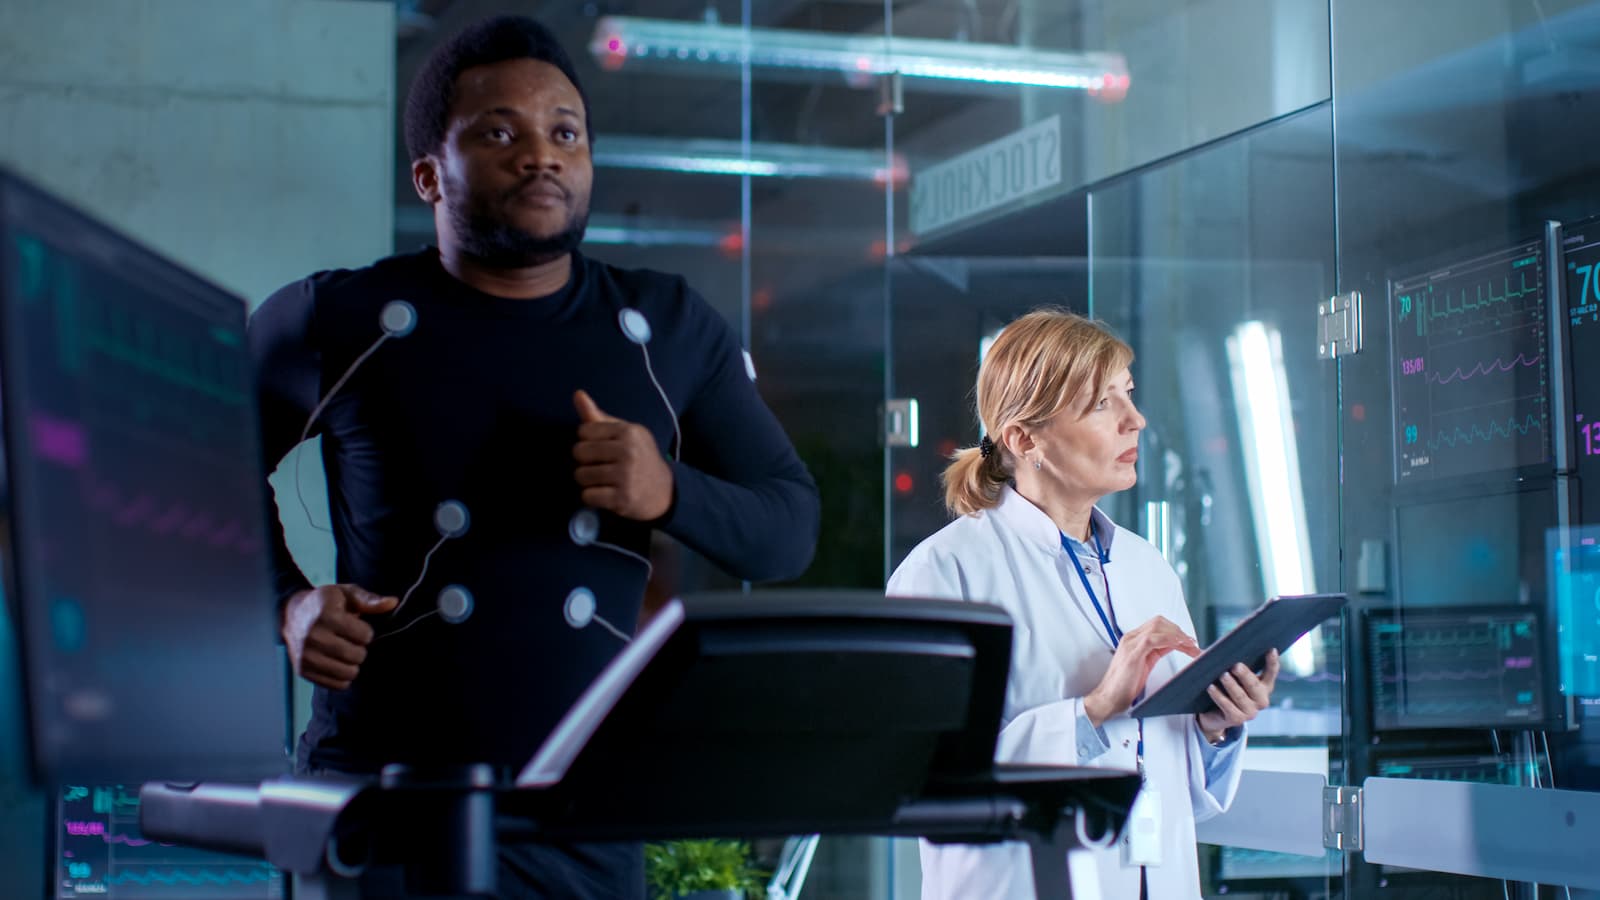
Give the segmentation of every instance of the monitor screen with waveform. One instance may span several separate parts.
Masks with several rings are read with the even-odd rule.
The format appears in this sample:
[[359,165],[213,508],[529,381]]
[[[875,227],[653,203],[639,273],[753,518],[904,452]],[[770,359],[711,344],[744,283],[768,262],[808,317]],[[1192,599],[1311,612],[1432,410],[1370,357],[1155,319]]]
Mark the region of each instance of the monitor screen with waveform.
[[78,900],[91,896],[101,900],[279,900],[286,895],[283,872],[262,861],[172,845],[145,839],[138,829],[138,787],[118,784],[67,784],[58,789],[54,842],[54,896],[59,900]]
[[1562,692],[1576,697],[1600,698],[1600,526],[1587,525],[1568,529],[1554,528],[1547,531],[1548,581],[1551,605],[1556,611],[1558,623],[1560,685]]
[[1576,467],[1582,499],[1581,507],[1594,519],[1593,511],[1600,510],[1600,219],[1574,225],[1568,230],[1564,244],[1565,288],[1572,391],[1573,437]]
[[1418,610],[1371,609],[1366,615],[1373,726],[1379,730],[1446,728],[1533,728],[1546,718],[1543,684],[1544,661],[1539,613],[1532,607],[1461,607]]
[[1523,785],[1532,783],[1527,763],[1510,754],[1463,753],[1455,755],[1398,755],[1380,759],[1375,762],[1378,777],[1386,777],[1502,785]]
[[0,418],[4,436],[0,491],[0,559],[18,623],[33,779],[41,783],[264,777],[286,771],[286,685],[271,585],[266,500],[252,373],[244,343],[246,310],[242,301],[23,181],[0,170]]
[[1549,376],[1542,244],[1531,242],[1458,262],[1390,282],[1395,422],[1396,479],[1401,484],[1536,466],[1549,461]]
[[1564,692],[1581,698],[1600,698],[1600,523],[1600,391],[1600,219],[1569,225],[1564,242],[1565,296],[1571,369],[1574,461],[1585,525],[1563,532],[1555,528],[1549,532],[1547,552],[1550,563],[1549,587],[1559,620],[1561,686]]

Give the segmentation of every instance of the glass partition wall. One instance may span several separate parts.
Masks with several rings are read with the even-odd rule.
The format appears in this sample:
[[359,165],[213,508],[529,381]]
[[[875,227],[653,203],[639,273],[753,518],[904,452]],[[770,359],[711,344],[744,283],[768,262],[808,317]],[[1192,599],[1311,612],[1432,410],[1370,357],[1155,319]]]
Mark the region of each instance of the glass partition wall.
[[[985,36],[1039,52],[1108,52],[1119,77],[1115,90],[1075,90],[1022,85],[936,101],[906,92],[891,140],[911,167],[910,191],[894,222],[900,251],[889,265],[891,403],[917,404],[919,442],[890,447],[889,566],[947,521],[939,475],[951,452],[979,440],[972,388],[983,349],[1009,320],[1041,304],[1059,304],[1105,321],[1134,347],[1137,396],[1150,425],[1141,437],[1139,486],[1105,501],[1108,514],[1159,547],[1178,572],[1202,642],[1209,642],[1270,596],[1340,589],[1337,366],[1316,361],[1316,304],[1335,289],[1332,114],[1328,101],[1327,8],[1301,5],[1084,4],[1073,11],[1021,2],[1014,31]],[[1277,706],[1256,724],[1249,764],[1304,775],[1320,786],[1341,769],[1343,631],[1335,621],[1288,654]],[[1206,846],[1201,853],[1202,881],[1212,894],[1281,890],[1322,896],[1341,878],[1342,859],[1318,842],[1299,855],[1241,846]],[[895,37],[950,33],[950,20],[896,8]]]
[[[1201,876],[1207,895],[1534,897],[1538,881],[1600,888],[1600,877],[1563,851],[1580,825],[1552,832],[1526,802],[1546,800],[1556,823],[1594,821],[1583,802],[1600,783],[1600,742],[1590,710],[1600,701],[1600,622],[1595,612],[1600,431],[1590,368],[1600,364],[1600,197],[1588,142],[1600,78],[1600,8],[1556,0],[1233,0],[1050,4],[1038,1],[549,3],[538,10],[573,51],[594,111],[596,191],[587,251],[610,262],[680,272],[737,327],[764,392],[823,491],[823,534],[807,586],[874,589],[916,543],[946,523],[939,475],[950,453],[979,439],[971,392],[982,350],[1005,323],[1038,304],[1057,303],[1104,319],[1133,345],[1145,430],[1138,487],[1108,501],[1108,513],[1155,544],[1178,571],[1203,644],[1271,595],[1344,590],[1350,609],[1287,653],[1276,705],[1253,726],[1247,767],[1289,779],[1271,801],[1202,828]],[[827,839],[813,857],[801,897],[916,897],[916,852],[881,840]],[[482,14],[525,10],[496,0],[410,4],[434,16],[399,39],[401,88],[436,39]],[[654,596],[735,585],[682,547],[661,543]],[[401,178],[395,217],[402,247],[431,230]],[[1402,812],[1433,814],[1427,850],[1404,835]],[[1303,842],[1276,836],[1309,819],[1315,834]]]
[[[1404,799],[1439,816],[1475,821],[1476,848],[1384,846],[1392,822],[1374,821],[1364,854],[1350,860],[1349,893],[1417,893],[1449,883],[1468,896],[1534,896],[1536,882],[1596,888],[1593,862],[1578,844],[1563,843],[1600,779],[1593,530],[1600,507],[1583,499],[1593,488],[1595,389],[1593,216],[1600,214],[1600,183],[1588,138],[1600,133],[1592,111],[1600,70],[1579,64],[1600,49],[1600,8],[1571,2],[1382,3],[1371,0],[1335,0],[1332,33],[1340,293],[1360,292],[1364,313],[1362,351],[1341,361],[1345,494],[1344,577],[1357,599],[1351,624],[1352,671],[1347,778],[1383,807]],[[1522,806],[1542,796],[1565,812],[1551,823]],[[1470,880],[1415,869],[1495,876]]]
[[[911,190],[889,271],[891,401],[919,401],[922,446],[890,448],[889,565],[944,522],[937,475],[949,450],[977,440],[970,389],[984,343],[1011,317],[1041,302],[1058,302],[1103,318],[1133,343],[1146,429],[1138,488],[1110,501],[1113,515],[1157,543],[1178,571],[1204,640],[1268,596],[1326,589],[1350,594],[1349,610],[1289,653],[1276,707],[1253,728],[1251,769],[1310,776],[1260,809],[1256,834],[1236,820],[1201,829],[1207,893],[1300,896],[1564,896],[1600,886],[1578,824],[1594,817],[1600,753],[1593,713],[1600,679],[1592,459],[1600,456],[1591,366],[1600,365],[1600,275],[1591,107],[1600,78],[1600,12],[1593,3],[1335,1],[1330,4],[1124,4],[1036,16],[1003,40],[1019,45],[1119,53],[1127,91],[1073,94],[1027,86],[947,111],[944,126],[899,117],[892,140],[911,163]],[[1003,201],[982,194],[984,167],[1057,145],[1060,171],[1024,169]],[[1304,813],[1320,833],[1288,854],[1267,832]],[[893,33],[920,36],[937,21],[897,10]]]
[[[122,109],[94,93],[104,84],[138,83],[148,111],[216,103],[260,126],[285,98],[194,90],[205,53],[187,62],[141,41],[236,31],[325,7],[315,34],[371,43],[373,22],[396,26],[393,97],[403,97],[427,53],[464,24],[498,13],[534,14],[571,52],[591,105],[595,184],[585,252],[610,263],[681,273],[740,334],[761,392],[787,429],[823,493],[822,536],[805,587],[875,590],[915,544],[947,523],[939,476],[951,452],[979,440],[972,387],[985,346],[1009,320],[1044,303],[1102,318],[1133,345],[1144,430],[1138,487],[1107,500],[1107,512],[1156,546],[1177,571],[1203,643],[1273,595],[1342,590],[1350,606],[1287,653],[1275,705],[1254,724],[1236,809],[1202,826],[1201,878],[1207,896],[1562,898],[1600,893],[1600,321],[1600,97],[1600,3],[1565,0],[630,0],[532,4],[510,0],[393,0],[393,17],[375,3],[138,4],[148,15],[113,43],[142,51],[77,62],[50,47],[51,72],[12,80],[21,164],[73,142],[73,178],[128,169],[127,152],[202,133],[224,182],[298,186],[259,197],[258,217],[370,206],[357,189],[392,170],[396,250],[433,240],[432,213],[416,200],[399,126],[393,160],[371,158],[349,134],[371,134],[369,84],[376,67],[336,75],[280,53],[313,126],[263,129],[319,162],[286,179],[240,148],[265,140],[213,141],[223,114],[212,109],[153,129],[143,117],[104,147],[57,122],[66,99]],[[782,898],[916,898],[920,874],[910,844],[833,837],[818,844],[757,845],[765,864],[795,864]],[[647,604],[678,593],[742,587],[682,546],[659,539]],[[237,274],[257,280],[316,242],[317,229],[292,228]],[[145,196],[88,182],[86,208],[114,219],[147,206]],[[56,18],[6,18],[42,46],[91,5],[72,4]],[[155,228],[201,253],[191,202]]]
[[[877,78],[829,49],[861,37],[884,37],[880,5],[795,2],[512,3],[500,0],[412,3],[414,28],[399,39],[399,93],[434,46],[465,24],[493,14],[530,14],[551,26],[572,57],[590,103],[595,190],[584,252],[609,263],[679,273],[731,324],[748,353],[760,391],[785,427],[823,493],[822,534],[812,566],[797,585],[881,589],[884,577],[884,452],[878,436],[884,379],[886,197],[904,186],[906,172],[888,157]],[[805,897],[882,896],[889,888],[889,860],[882,841],[830,837],[814,848],[795,846],[790,862],[809,862]],[[657,535],[647,606],[676,594],[742,587],[684,546]],[[400,247],[431,239],[432,224],[404,179],[396,187]],[[782,840],[754,844],[760,863],[771,869],[784,860]]]
[[[1337,368],[1316,355],[1317,299],[1330,295],[1334,279],[1331,111],[1325,103],[1094,187],[1090,194],[1092,313],[1127,338],[1137,354],[1133,369],[1148,426],[1141,437],[1140,478],[1136,488],[1112,499],[1113,515],[1160,547],[1179,575],[1202,645],[1214,640],[1269,597],[1339,590],[1339,532]],[[1251,724],[1247,767],[1305,775],[1313,786],[1339,776],[1343,669],[1341,624],[1331,620],[1284,653],[1273,706]],[[1275,890],[1320,895],[1342,864],[1333,852],[1291,853],[1231,844],[1202,825],[1200,838],[1224,845],[1202,848],[1202,884],[1214,894]]]

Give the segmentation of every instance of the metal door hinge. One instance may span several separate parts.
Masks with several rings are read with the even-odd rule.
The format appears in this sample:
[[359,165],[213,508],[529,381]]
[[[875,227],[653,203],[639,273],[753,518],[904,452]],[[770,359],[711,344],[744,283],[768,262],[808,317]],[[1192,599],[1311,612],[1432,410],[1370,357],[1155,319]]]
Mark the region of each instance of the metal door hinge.
[[879,102],[876,112],[879,117],[887,117],[902,114],[904,110],[903,91],[903,77],[900,71],[892,71],[879,77]]
[[1351,291],[1331,298],[1327,302],[1318,304],[1318,329],[1317,338],[1319,358],[1328,359],[1358,353],[1362,345],[1362,297],[1359,291]]
[[1362,793],[1360,788],[1343,786],[1328,786],[1323,789],[1323,846],[1329,849],[1345,851],[1362,851]]
[[883,418],[885,442],[888,447],[917,447],[919,442],[918,401],[912,398],[898,398],[890,400],[885,404]]

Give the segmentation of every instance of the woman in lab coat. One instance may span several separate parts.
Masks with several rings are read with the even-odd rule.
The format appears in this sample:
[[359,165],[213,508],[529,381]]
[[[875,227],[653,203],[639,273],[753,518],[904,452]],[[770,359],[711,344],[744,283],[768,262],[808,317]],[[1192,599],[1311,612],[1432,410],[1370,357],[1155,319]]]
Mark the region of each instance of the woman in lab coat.
[[[1041,308],[1008,325],[989,349],[978,376],[977,408],[987,435],[979,446],[959,451],[944,473],[947,506],[958,518],[914,548],[887,584],[890,595],[952,598],[999,604],[1014,620],[1013,655],[997,752],[997,761],[1142,769],[1146,779],[1127,831],[1160,839],[1128,841],[1092,853],[1102,895],[1113,900],[1146,896],[1160,900],[1200,897],[1194,824],[1227,808],[1238,785],[1244,724],[1268,705],[1279,664],[1274,653],[1260,677],[1241,665],[1209,689],[1219,709],[1199,716],[1172,716],[1136,722],[1125,713],[1140,696],[1166,682],[1199,652],[1177,575],[1154,547],[1095,508],[1099,498],[1135,485],[1139,433],[1146,423],[1132,402],[1131,348],[1100,325],[1062,310]],[[923,900],[1033,900],[1032,869],[1025,845],[934,845],[922,843]]]

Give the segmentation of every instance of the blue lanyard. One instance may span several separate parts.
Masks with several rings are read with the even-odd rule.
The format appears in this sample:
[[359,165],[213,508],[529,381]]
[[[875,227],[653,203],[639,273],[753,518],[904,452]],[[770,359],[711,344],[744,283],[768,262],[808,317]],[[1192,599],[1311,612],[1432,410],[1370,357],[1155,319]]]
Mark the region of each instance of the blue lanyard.
[[[1113,607],[1108,582],[1102,569],[1102,581],[1106,597],[1106,606],[1102,606],[1091,586],[1086,573],[1072,545],[1072,540],[1062,533],[1061,544],[1068,554],[1084,588],[1110,639],[1114,650],[1119,644],[1123,633],[1114,622],[1114,606],[1109,616],[1106,607]],[[1096,551],[1104,566],[1105,554],[1097,534],[1091,524],[1091,538],[1094,542]]]
[[[1072,545],[1072,540],[1061,532],[1061,544],[1068,554],[1086,592],[1110,638],[1113,650],[1119,646],[1123,631],[1115,623],[1109,582],[1104,569],[1107,557],[1091,522],[1090,531],[1097,555],[1101,562],[1102,585],[1107,599],[1104,608],[1092,589],[1086,573]],[[1142,783],[1145,775],[1144,760],[1144,743],[1143,720],[1137,720],[1137,742],[1135,754],[1136,767]]]

